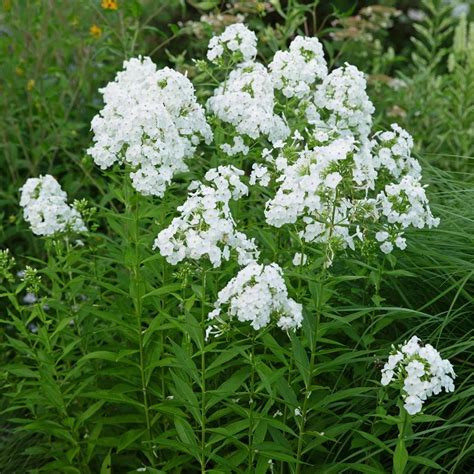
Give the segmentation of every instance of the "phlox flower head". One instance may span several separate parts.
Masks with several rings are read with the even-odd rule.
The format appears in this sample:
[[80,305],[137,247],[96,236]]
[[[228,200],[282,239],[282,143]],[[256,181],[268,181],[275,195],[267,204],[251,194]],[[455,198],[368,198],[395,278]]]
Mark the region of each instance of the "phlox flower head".
[[[224,122],[233,126],[237,135],[246,137],[255,140],[262,136],[267,137],[270,142],[275,143],[286,138],[289,134],[289,129],[284,119],[274,112],[275,101],[274,90],[271,78],[265,66],[259,63],[251,62],[244,62],[233,69],[223,83],[215,89],[213,96],[208,99],[207,104],[208,111]],[[234,138],[234,145],[224,147],[223,151],[230,155],[240,152],[244,154],[248,153],[248,147],[244,147],[241,137],[238,142]]]
[[401,388],[401,395],[404,401],[404,407],[411,416],[420,412],[424,403],[430,396],[439,394],[444,389],[446,393],[454,391],[454,381],[455,375],[454,370],[450,362],[442,358],[438,351],[431,345],[421,345],[419,337],[413,336],[409,341],[395,349],[382,369],[382,385],[394,384]]
[[44,236],[50,236],[61,233],[68,232],[85,232],[87,229],[78,210],[73,206],[67,204],[67,195],[53,176],[49,175],[45,175],[38,178],[29,178],[20,190],[21,194],[20,200],[20,204],[23,208],[23,214],[25,219],[30,225],[32,232],[37,235]]
[[227,318],[250,323],[253,329],[258,330],[273,322],[283,330],[294,330],[300,327],[302,323],[302,306],[289,297],[283,276],[283,270],[276,264],[262,265],[252,261],[245,267],[219,292],[217,301],[215,303],[215,308],[209,315],[209,319],[223,321]]
[[212,132],[206,120],[203,108],[197,103],[192,83],[183,75],[169,68],[158,70],[149,57],[138,57],[124,62],[124,69],[117,74],[116,78],[100,91],[103,95],[105,107],[92,120],[91,128],[94,134],[94,146],[87,150],[97,165],[104,169],[111,167],[115,163],[126,164],[129,168],[133,187],[139,192],[145,195],[153,195],[161,197],[175,174],[187,170],[185,159],[192,157],[198,144],[202,141],[210,143],[212,139]]
[[345,65],[334,70],[325,77],[321,85],[316,89],[312,101],[312,105],[308,108],[307,115],[309,122],[323,129],[335,131],[340,135],[351,134],[357,137],[363,137],[369,135],[372,122],[372,115],[375,109],[366,92],[366,81],[363,73],[354,66],[346,63]]
[[328,72],[327,65],[325,60],[322,46],[317,38],[297,36],[291,43],[288,51],[280,51],[276,52],[272,61],[269,66],[272,81],[275,89],[281,90],[284,96],[288,98],[296,97],[300,99],[309,97],[310,93],[314,90],[316,84],[325,78]]
[[179,216],[173,219],[170,225],[159,233],[155,241],[154,245],[167,260],[170,264],[176,264],[187,258],[198,260],[206,255],[215,268],[219,267],[223,260],[229,260],[232,251],[236,251],[239,264],[244,265],[258,257],[259,253],[254,241],[236,229],[236,224],[231,214],[229,204],[230,200],[237,200],[248,193],[248,187],[242,182],[241,177],[244,173],[233,166],[221,166],[206,172],[205,179],[208,184],[197,182],[191,184],[187,199],[184,204],[178,207]]
[[208,47],[207,58],[212,62],[216,62],[226,54],[237,62],[250,61],[256,57],[257,51],[257,38],[254,32],[250,30],[242,23],[237,23],[226,27],[222,34],[211,38]]

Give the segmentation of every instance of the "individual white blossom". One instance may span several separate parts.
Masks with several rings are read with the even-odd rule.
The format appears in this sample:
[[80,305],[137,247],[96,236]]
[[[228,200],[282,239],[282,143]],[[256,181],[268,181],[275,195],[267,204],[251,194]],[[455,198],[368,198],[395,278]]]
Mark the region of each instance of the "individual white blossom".
[[256,57],[257,51],[257,38],[254,32],[250,30],[242,23],[236,23],[226,27],[226,28],[222,34],[211,38],[208,47],[207,57],[210,61],[215,62],[224,55],[226,51],[236,58],[239,62],[252,60]]
[[115,163],[125,164],[129,166],[133,187],[143,195],[153,195],[161,197],[175,174],[187,170],[185,159],[192,157],[198,144],[203,140],[208,144],[212,139],[212,132],[206,120],[203,108],[197,103],[192,83],[183,75],[169,68],[158,70],[149,57],[138,57],[124,62],[124,70],[118,73],[115,80],[100,90],[104,99],[104,108],[94,118],[91,125],[95,144],[88,151],[97,165],[104,169],[111,167]]
[[215,303],[215,310],[209,313],[209,320],[223,320],[226,315],[231,319],[235,318],[242,322],[248,322],[256,331],[275,321],[278,327],[284,330],[293,330],[299,328],[302,323],[302,306],[289,297],[283,276],[283,270],[276,264],[264,265],[252,262],[245,267],[219,292],[217,301]]
[[231,71],[228,77],[214,92],[213,96],[208,99],[207,106],[208,110],[222,121],[233,125],[238,135],[245,135],[255,140],[263,135],[273,143],[286,138],[289,134],[289,129],[284,119],[278,115],[274,113],[275,102],[273,86],[270,76],[266,68],[261,63],[247,62],[239,65]]
[[214,267],[220,266],[223,259],[228,261],[232,250],[236,251],[239,264],[244,265],[258,257],[258,251],[253,239],[249,239],[246,235],[236,230],[236,224],[230,212],[229,202],[240,198],[248,193],[248,187],[240,180],[244,172],[232,166],[221,166],[206,172],[205,179],[209,184],[196,182],[191,184],[189,194],[185,203],[178,207],[179,216],[173,219],[170,225],[159,233],[154,244],[154,248],[158,248],[161,254],[173,265],[187,258],[198,260],[206,255]]
[[293,265],[298,266],[302,266],[306,265],[308,259],[307,255],[299,252],[296,252],[294,256],[292,261]]
[[235,136],[233,139],[233,144],[231,145],[225,143],[220,146],[221,150],[229,156],[233,156],[238,154],[247,155],[249,148],[245,143],[243,138],[240,136]]
[[395,349],[382,370],[381,384],[386,386],[392,383],[398,383],[401,387],[401,393],[406,411],[411,415],[417,414],[422,410],[422,406],[428,397],[439,394],[444,388],[445,392],[454,392],[454,381],[455,375],[454,370],[450,362],[442,358],[438,351],[430,344],[422,345],[418,336],[413,336],[409,341]]
[[270,175],[267,167],[263,165],[257,163],[253,163],[249,181],[250,185],[260,184],[262,186],[267,186],[270,182]]
[[32,232],[37,235],[48,236],[69,231],[76,232],[83,232],[87,230],[85,225],[79,212],[75,207],[67,204],[67,195],[53,176],[49,175],[45,175],[38,178],[29,178],[20,190],[21,192],[20,204],[23,208],[23,214],[25,219],[30,225]]
[[322,46],[317,38],[297,36],[291,43],[288,51],[280,51],[276,52],[272,61],[269,65],[272,80],[275,88],[281,90],[284,96],[289,98],[294,97],[303,98],[308,97],[311,91],[314,90],[316,84],[325,78],[328,72],[327,65],[325,60]]

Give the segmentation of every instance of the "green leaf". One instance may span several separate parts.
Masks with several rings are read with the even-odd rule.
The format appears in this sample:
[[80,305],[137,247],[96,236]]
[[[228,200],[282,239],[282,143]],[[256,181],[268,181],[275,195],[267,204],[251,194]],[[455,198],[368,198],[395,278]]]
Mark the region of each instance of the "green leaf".
[[396,446],[393,458],[393,466],[395,474],[402,474],[405,472],[405,468],[408,461],[408,453],[403,439],[399,439]]
[[100,474],[112,474],[111,452],[112,451],[109,451],[102,463],[100,471]]
[[146,434],[147,429],[131,429],[133,430],[129,430],[122,435],[117,445],[117,453],[121,452],[122,451],[128,447],[144,434]]

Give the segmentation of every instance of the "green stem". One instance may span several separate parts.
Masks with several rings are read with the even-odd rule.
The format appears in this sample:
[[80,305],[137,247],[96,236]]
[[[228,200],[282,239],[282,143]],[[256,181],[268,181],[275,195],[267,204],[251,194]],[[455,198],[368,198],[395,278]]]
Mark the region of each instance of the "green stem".
[[143,312],[142,301],[142,296],[143,283],[140,270],[141,262],[139,248],[139,200],[138,196],[133,196],[136,198],[133,215],[134,217],[133,245],[135,253],[133,263],[130,270],[133,284],[132,285],[133,290],[131,295],[134,303],[135,317],[137,325],[139,349],[139,366],[140,370],[141,386],[146,426],[148,439],[150,443],[150,454],[149,458],[154,468],[154,453],[151,444],[153,438],[152,429],[149,411],[149,407],[145,369],[145,362],[143,338],[142,323],[142,316]]
[[255,399],[255,336],[252,332],[252,343],[250,357],[251,367],[250,388],[249,411],[249,423],[248,436],[249,440],[248,463],[248,472],[251,473],[253,472],[254,459],[253,436],[253,430]]
[[301,412],[301,421],[299,425],[299,432],[297,449],[296,468],[296,474],[301,472],[301,462],[303,446],[303,439],[304,437],[308,412],[308,401],[311,394],[311,388],[314,370],[315,366],[316,350],[321,314],[325,279],[328,265],[330,248],[334,227],[336,206],[338,196],[336,190],[331,215],[331,219],[327,241],[325,247],[325,256],[323,268],[320,274],[319,282],[318,299],[316,311],[316,322],[315,331],[310,342],[311,346],[311,354],[310,358],[307,383],[305,381],[305,396]]
[[311,389],[313,374],[315,367],[316,350],[322,304],[322,295],[324,287],[323,283],[322,274],[319,283],[318,301],[316,315],[316,325],[314,334],[311,340],[311,353],[308,372],[309,376],[307,382],[305,385],[304,399],[301,414],[301,420],[299,426],[297,454],[296,474],[301,473],[301,463],[304,437],[308,412],[308,401],[311,395]]
[[206,271],[203,269],[202,284],[201,316],[201,322],[203,334],[201,352],[201,473],[205,473],[207,461],[205,452],[206,448],[206,372],[205,349],[205,333],[206,329],[205,325],[206,321],[205,300],[206,282]]

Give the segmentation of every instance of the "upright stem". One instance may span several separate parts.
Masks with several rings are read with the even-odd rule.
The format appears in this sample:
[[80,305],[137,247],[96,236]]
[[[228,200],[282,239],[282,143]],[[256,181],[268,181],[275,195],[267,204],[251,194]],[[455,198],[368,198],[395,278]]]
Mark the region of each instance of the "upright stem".
[[201,353],[201,473],[205,473],[207,461],[205,452],[206,446],[206,372],[205,349],[204,340],[205,342],[205,333],[206,329],[205,325],[206,319],[205,302],[206,280],[206,271],[203,269],[202,284],[201,316],[201,322],[203,334]]
[[336,189],[331,215],[331,220],[325,248],[325,256],[324,265],[320,275],[319,282],[318,299],[316,311],[316,322],[315,331],[311,340],[311,353],[309,365],[309,372],[307,382],[305,382],[305,396],[301,412],[301,421],[299,425],[299,433],[297,449],[297,453],[296,474],[301,473],[301,462],[303,446],[303,440],[305,432],[307,415],[308,413],[308,401],[311,394],[311,388],[314,369],[315,364],[316,350],[321,314],[322,308],[322,303],[324,287],[324,282],[326,278],[326,269],[328,265],[330,248],[330,242],[333,234],[337,199],[337,191]]
[[301,461],[303,446],[303,441],[305,432],[306,422],[308,411],[308,401],[311,395],[311,389],[313,374],[315,366],[316,348],[319,328],[322,304],[322,293],[324,288],[322,274],[319,283],[319,295],[316,314],[316,321],[315,332],[311,341],[311,354],[309,364],[309,373],[308,380],[305,384],[304,400],[301,412],[301,420],[299,425],[299,429],[297,451],[297,455],[296,474],[301,473]]
[[250,388],[249,411],[249,423],[248,436],[249,440],[248,463],[248,472],[251,473],[255,471],[253,471],[254,459],[253,436],[253,420],[255,401],[255,336],[256,335],[252,334],[252,343],[250,357],[251,367]]
[[[149,412],[149,407],[145,369],[145,363],[142,324],[142,317],[143,309],[142,305],[143,289],[143,284],[140,271],[141,261],[139,247],[139,199],[135,199],[133,215],[134,216],[133,243],[135,255],[131,267],[132,286],[133,290],[131,295],[134,303],[135,317],[137,325],[139,348],[139,359],[141,382],[141,389],[142,393],[144,410],[148,439],[151,445],[152,437],[152,430]],[[151,447],[150,460],[154,467],[154,455],[153,450]]]

